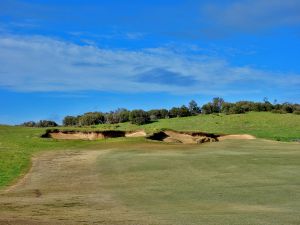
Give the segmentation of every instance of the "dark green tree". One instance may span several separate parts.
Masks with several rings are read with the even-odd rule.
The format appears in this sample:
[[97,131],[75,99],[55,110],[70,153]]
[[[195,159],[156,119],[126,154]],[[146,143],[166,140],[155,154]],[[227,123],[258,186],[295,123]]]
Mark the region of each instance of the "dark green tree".
[[105,115],[103,113],[99,112],[89,112],[79,117],[79,125],[83,126],[87,126],[94,125],[103,124],[105,121]]
[[129,120],[132,121],[130,122],[134,124],[141,125],[146,124],[150,122],[150,117],[148,113],[146,111],[142,110],[132,110],[129,115]]
[[54,121],[48,120],[40,120],[37,124],[36,122],[36,126],[39,127],[55,127],[59,125]]
[[192,115],[189,109],[189,108],[184,105],[179,108],[178,116],[181,117],[187,117]]
[[68,116],[64,117],[63,121],[63,125],[66,126],[74,126],[78,125],[79,121],[79,118],[74,116]]
[[213,113],[213,107],[212,103],[206,103],[208,104],[204,104],[202,107],[202,113],[205,114],[209,114]]
[[220,113],[222,111],[222,107],[224,103],[225,102],[223,98],[217,97],[215,98],[213,98],[212,105],[212,109],[213,113]]
[[24,123],[20,125],[22,126],[31,127],[35,127],[36,125],[37,124],[33,121],[27,121],[29,122],[24,122]]
[[201,113],[201,110],[199,106],[198,108],[198,105],[196,101],[193,100],[189,102],[189,106],[188,107],[191,114],[192,115],[196,115]]
[[169,116],[170,118],[179,117],[179,114],[180,108],[176,107],[174,107],[170,109],[169,112]]

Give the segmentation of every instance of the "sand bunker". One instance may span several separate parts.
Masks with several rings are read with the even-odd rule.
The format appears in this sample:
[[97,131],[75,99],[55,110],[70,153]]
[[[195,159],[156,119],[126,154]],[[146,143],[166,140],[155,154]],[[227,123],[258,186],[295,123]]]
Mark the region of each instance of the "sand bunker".
[[162,131],[155,133],[147,138],[150,138],[148,139],[172,143],[194,144],[199,144],[209,142],[214,142],[221,141],[229,139],[241,139],[239,140],[246,139],[255,139],[255,137],[251,135],[246,134],[236,135],[221,135],[209,133],[199,132],[181,132],[166,130],[168,131]]
[[81,140],[95,140],[108,138],[127,137],[142,137],[146,136],[146,132],[142,131],[129,132],[112,130],[100,131],[78,131],[72,130],[74,131],[60,130],[56,129],[54,130],[47,130],[45,134],[41,137],[48,138],[60,139],[69,140],[74,140],[78,139]]
[[199,144],[207,142],[214,142],[218,141],[218,135],[206,133],[198,132],[186,132],[168,131],[160,131],[148,137],[148,138],[152,140],[156,140],[166,142],[180,143],[187,144]]
[[[222,135],[209,133],[199,132],[184,132],[169,130],[165,130],[154,133],[146,138],[153,140],[166,142],[171,143],[194,144],[199,144],[209,142],[214,142],[221,141],[229,139],[238,139],[243,140],[255,139],[255,137],[251,135],[246,134],[226,135]],[[49,138],[70,140],[74,140],[78,139],[83,140],[94,140],[110,138],[125,137],[146,137],[147,133],[143,130],[133,131],[130,132],[124,131],[109,130],[103,131],[89,131],[63,130],[53,129],[51,130],[47,130],[45,134],[41,137]]]

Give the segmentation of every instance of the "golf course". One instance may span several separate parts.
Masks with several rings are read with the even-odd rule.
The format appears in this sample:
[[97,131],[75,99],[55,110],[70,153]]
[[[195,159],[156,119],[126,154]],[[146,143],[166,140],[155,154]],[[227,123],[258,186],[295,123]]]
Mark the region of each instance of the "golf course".
[[[143,137],[128,137],[106,138],[98,140],[68,140],[40,137],[46,132],[46,128],[33,128],[18,126],[0,126],[0,224],[26,224],[30,225],[47,224],[126,224],[131,225],[168,224],[243,225],[296,225],[300,223],[300,143],[300,116],[293,114],[277,114],[266,112],[251,112],[244,114],[228,115],[222,114],[201,115],[182,118],[162,119],[152,123],[140,126],[127,123],[98,125],[91,127],[62,127],[57,129],[66,130],[92,131],[99,130],[144,131],[147,135]],[[146,138],[154,132],[167,129],[183,132],[205,132],[226,135],[250,135],[254,138],[227,138],[201,144],[190,144],[153,140]]]
[[151,0],[0,0],[0,225],[300,225],[300,0]]

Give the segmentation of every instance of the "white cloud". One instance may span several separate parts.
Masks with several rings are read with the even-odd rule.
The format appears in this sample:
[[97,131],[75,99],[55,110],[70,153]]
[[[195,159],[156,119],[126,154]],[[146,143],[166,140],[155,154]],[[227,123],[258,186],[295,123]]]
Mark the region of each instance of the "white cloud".
[[[232,93],[256,93],[275,88],[279,91],[289,87],[289,90],[296,89],[300,84],[299,75],[291,75],[268,72],[259,70],[249,67],[234,67],[224,60],[197,54],[189,54],[185,51],[167,48],[159,48],[136,50],[104,49],[94,46],[84,46],[40,36],[29,36],[25,37],[8,35],[0,37],[0,86],[17,91],[62,91],[66,92],[77,91],[87,91],[91,90],[102,91],[137,92],[197,93],[201,94],[224,95]],[[293,83],[285,82],[293,79]]]

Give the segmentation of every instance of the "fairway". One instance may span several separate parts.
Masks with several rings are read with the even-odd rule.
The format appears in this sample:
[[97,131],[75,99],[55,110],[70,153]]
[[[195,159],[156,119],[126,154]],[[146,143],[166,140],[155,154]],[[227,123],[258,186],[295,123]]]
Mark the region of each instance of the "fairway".
[[32,168],[28,174],[16,184],[1,191],[0,200],[0,224],[146,224],[159,224],[252,225],[276,225],[299,224],[300,198],[300,143],[286,143],[257,139],[255,140],[228,140],[200,145],[187,145],[146,142],[127,143],[123,141],[121,145],[116,142],[109,142],[84,150],[74,150],[54,151],[39,153],[34,156]]

